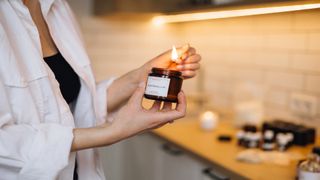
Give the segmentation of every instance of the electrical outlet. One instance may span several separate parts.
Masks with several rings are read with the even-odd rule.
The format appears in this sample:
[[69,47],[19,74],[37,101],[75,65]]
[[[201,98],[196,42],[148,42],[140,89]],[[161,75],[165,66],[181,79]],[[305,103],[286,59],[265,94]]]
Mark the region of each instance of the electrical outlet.
[[300,93],[294,93],[291,95],[290,102],[290,111],[294,114],[301,117],[313,118],[317,113],[317,98],[314,96],[312,96]]

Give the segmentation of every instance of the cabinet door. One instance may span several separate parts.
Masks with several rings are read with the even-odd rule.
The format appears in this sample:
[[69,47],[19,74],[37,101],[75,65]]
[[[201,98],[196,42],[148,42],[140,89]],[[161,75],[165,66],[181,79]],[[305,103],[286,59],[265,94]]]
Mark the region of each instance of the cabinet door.
[[162,174],[158,170],[159,167],[161,167],[161,160],[159,161],[161,150],[160,148],[162,143],[160,139],[153,136],[149,134],[141,134],[133,137],[110,146],[105,147],[100,149],[100,152],[104,168],[105,173],[107,180],[162,180],[157,176]]
[[124,167],[125,163],[124,154],[125,146],[126,142],[119,142],[119,143],[98,149],[100,150],[100,157],[101,157],[104,168],[105,175],[107,180],[124,180],[126,179],[123,172]]
[[177,148],[173,146],[168,144],[164,144],[162,147],[161,161],[162,167],[163,168],[159,168],[159,172],[162,174],[158,176],[161,177],[161,180],[199,180],[201,177],[202,164],[195,159],[186,154]]
[[157,138],[149,134],[144,134],[133,137],[127,140],[125,150],[125,164],[124,169],[126,180],[157,180],[157,166],[158,157],[160,152],[161,141]]
[[202,176],[202,169],[205,167],[198,161],[174,146],[166,143],[161,139],[149,134],[143,134],[145,135],[140,135],[130,139],[131,140],[126,141],[125,160],[126,161],[124,169],[125,177],[126,180],[199,180]]

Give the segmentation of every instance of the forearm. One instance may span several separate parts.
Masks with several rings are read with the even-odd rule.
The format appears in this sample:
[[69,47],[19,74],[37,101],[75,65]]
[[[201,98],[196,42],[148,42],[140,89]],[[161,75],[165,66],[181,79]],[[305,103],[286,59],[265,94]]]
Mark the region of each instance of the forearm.
[[146,66],[148,65],[144,65],[144,66],[129,72],[126,74],[115,80],[108,89],[107,92],[107,108],[108,112],[111,112],[115,110],[127,101],[138,86],[141,81],[144,81],[147,75],[150,70],[151,69]]
[[121,140],[121,136],[119,133],[115,132],[113,128],[110,126],[106,124],[102,125],[104,126],[100,126],[89,128],[77,128],[73,130],[74,138],[72,144],[71,152],[72,151],[76,151],[91,148],[104,146],[112,144],[117,142]]
[[127,138],[142,132],[162,126],[170,121],[178,119],[184,117],[186,109],[186,103],[184,93],[180,92],[178,96],[178,102],[175,108],[176,109],[172,109],[172,104],[164,104],[163,108],[159,102],[156,100],[150,109],[146,109],[141,105],[145,87],[143,83],[140,83],[126,104],[116,113],[112,116],[108,117],[112,123],[106,123],[102,125],[96,127],[88,128],[77,128],[73,130],[73,139],[71,151],[76,151],[85,149],[98,147],[110,145]]

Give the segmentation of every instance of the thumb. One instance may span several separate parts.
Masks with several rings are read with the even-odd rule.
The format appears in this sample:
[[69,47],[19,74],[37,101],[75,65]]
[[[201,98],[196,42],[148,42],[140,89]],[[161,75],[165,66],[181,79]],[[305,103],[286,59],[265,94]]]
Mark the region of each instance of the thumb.
[[131,97],[129,101],[132,102],[134,102],[134,104],[139,103],[141,104],[143,99],[145,88],[145,82],[141,82],[138,86],[137,88]]

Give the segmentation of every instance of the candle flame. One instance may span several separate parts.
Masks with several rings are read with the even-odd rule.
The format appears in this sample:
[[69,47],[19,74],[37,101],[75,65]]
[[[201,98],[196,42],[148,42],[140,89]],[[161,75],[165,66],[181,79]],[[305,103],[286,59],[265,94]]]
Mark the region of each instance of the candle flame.
[[177,51],[175,46],[172,47],[171,60],[175,62],[178,60],[178,57],[179,59]]

